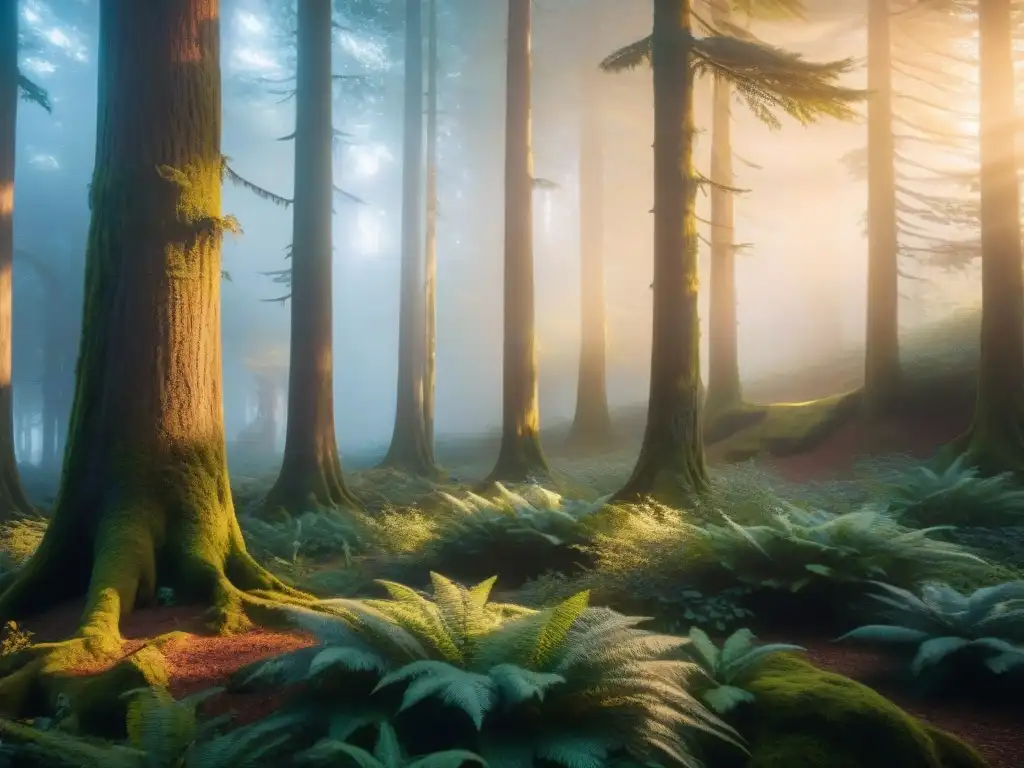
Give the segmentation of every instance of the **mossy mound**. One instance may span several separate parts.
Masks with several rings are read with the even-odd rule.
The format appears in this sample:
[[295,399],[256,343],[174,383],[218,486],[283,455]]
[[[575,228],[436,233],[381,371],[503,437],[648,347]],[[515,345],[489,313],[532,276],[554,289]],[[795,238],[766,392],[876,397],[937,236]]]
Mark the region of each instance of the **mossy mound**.
[[933,768],[987,768],[987,762],[970,747],[952,736],[916,719],[873,690],[851,679],[821,670],[795,656],[776,656],[765,663],[744,685],[756,698],[735,724],[748,742],[751,756],[737,764],[747,768]]
[[747,406],[746,416],[754,422],[727,438],[719,440],[713,452],[730,462],[744,461],[764,455],[783,457],[811,451],[855,417],[860,407],[861,393],[857,391],[801,403],[781,403],[764,406]]

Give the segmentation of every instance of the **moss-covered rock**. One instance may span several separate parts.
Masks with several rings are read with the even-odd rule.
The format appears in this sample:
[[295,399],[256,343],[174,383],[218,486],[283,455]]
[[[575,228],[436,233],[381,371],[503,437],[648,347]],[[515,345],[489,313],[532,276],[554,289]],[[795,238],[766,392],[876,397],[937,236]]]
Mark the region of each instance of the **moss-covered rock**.
[[986,768],[987,762],[970,747],[957,739],[914,718],[875,691],[848,678],[823,671],[795,656],[781,655],[768,660],[747,680],[739,684],[755,696],[755,700],[739,714],[734,724],[747,741],[751,753],[748,758],[710,759],[707,764],[723,768],[728,764],[751,768]]

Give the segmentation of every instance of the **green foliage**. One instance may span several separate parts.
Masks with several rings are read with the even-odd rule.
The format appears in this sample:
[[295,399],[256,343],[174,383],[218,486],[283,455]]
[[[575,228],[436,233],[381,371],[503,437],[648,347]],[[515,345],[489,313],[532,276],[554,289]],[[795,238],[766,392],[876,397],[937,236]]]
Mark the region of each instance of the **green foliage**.
[[7,521],[0,525],[0,576],[13,572],[22,566],[36,550],[45,532],[47,525],[47,521],[35,518],[21,518]]
[[242,516],[239,520],[248,549],[258,558],[283,560],[288,563],[296,563],[299,559],[324,560],[340,554],[347,560],[354,554],[364,549],[367,543],[368,533],[364,524],[354,515],[335,510],[306,511],[293,519],[288,515],[283,521],[267,522],[251,516]]
[[979,589],[968,596],[945,584],[933,583],[922,586],[919,597],[910,591],[882,583],[877,584],[884,594],[870,596],[885,607],[879,616],[888,623],[862,626],[842,636],[840,640],[848,639],[915,646],[917,650],[910,669],[915,676],[934,670],[940,665],[969,652],[995,674],[1024,669],[1024,580]]
[[942,470],[924,465],[914,467],[901,476],[891,479],[888,490],[890,512],[906,523],[916,525],[997,526],[1024,523],[1024,490],[1017,485],[1011,473],[982,478],[977,469],[968,465],[962,455]]
[[805,650],[800,646],[784,644],[757,645],[755,637],[749,629],[740,629],[731,634],[719,649],[702,629],[695,627],[689,631],[691,656],[704,672],[711,684],[706,690],[700,692],[699,698],[720,715],[727,714],[741,704],[754,701],[754,695],[737,684],[742,676],[747,675],[769,655],[784,652],[795,652]]
[[481,757],[465,750],[449,750],[433,753],[417,758],[409,759],[404,753],[398,740],[398,736],[393,727],[386,723],[380,723],[378,727],[378,738],[372,753],[351,744],[335,739],[325,739],[297,756],[299,764],[322,768],[337,765],[339,759],[347,759],[361,768],[459,768],[467,763],[476,763],[486,766],[486,762]]
[[739,582],[757,587],[797,591],[822,582],[845,584],[882,579],[908,586],[963,570],[976,571],[988,566],[982,559],[954,544],[928,537],[941,528],[913,529],[904,528],[878,508],[867,507],[839,515],[820,510],[806,510],[781,501],[778,508],[770,512],[763,523],[742,526],[723,514],[723,524],[696,528],[695,532],[707,538],[720,565],[734,574]]
[[415,578],[439,567],[446,567],[465,579],[478,579],[498,570],[509,583],[518,583],[551,569],[565,570],[584,557],[578,547],[588,541],[587,521],[602,502],[590,503],[568,500],[535,484],[523,486],[517,494],[496,483],[494,499],[467,492],[461,499],[440,491],[439,496],[446,505],[446,513],[438,518],[431,538],[419,549],[410,553],[399,562],[400,574]]
[[197,708],[206,699],[218,693],[220,689],[210,689],[175,701],[165,689],[153,687],[129,691],[123,695],[129,700],[127,715],[127,744],[96,741],[58,730],[44,730],[7,723],[1,732],[15,743],[5,745],[6,753],[20,765],[48,768],[211,768],[255,768],[266,765],[286,741],[283,731],[296,724],[294,720],[282,717],[222,732],[230,718],[226,716],[203,720],[198,717]]
[[[915,530],[903,527],[877,507],[865,507],[839,514],[800,507],[776,497],[770,506],[766,495],[762,500],[759,523],[753,506],[746,509],[748,524],[741,524],[718,511],[718,523],[706,522],[706,511],[698,514],[653,504],[608,508],[600,513],[597,532],[590,547],[596,563],[583,580],[608,604],[661,616],[665,627],[673,631],[694,625],[725,631],[741,625],[755,612],[766,621],[772,602],[760,599],[770,592],[782,595],[812,592],[814,599],[841,606],[877,579],[908,587],[935,579],[975,585],[991,580],[997,569],[960,545],[931,537],[934,529]],[[807,620],[826,620],[811,610]],[[777,607],[786,611],[788,597]]]
[[323,600],[321,610],[289,609],[297,626],[318,638],[318,646],[288,653],[254,666],[245,676],[243,687],[271,687],[302,682],[306,687],[293,706],[321,715],[321,727],[343,742],[379,721],[392,723],[409,752],[420,753],[442,749],[467,749],[482,756],[492,768],[539,765],[606,767],[626,753],[645,758],[658,754],[673,764],[696,765],[682,731],[695,727],[727,739],[732,732],[689,694],[685,683],[696,667],[684,661],[667,659],[665,655],[687,645],[687,640],[635,628],[644,620],[589,606],[586,591],[542,611],[489,602],[493,578],[467,589],[433,573],[434,600],[397,583],[381,582],[390,600]]
[[[800,55],[783,50],[746,35],[740,37],[738,29],[730,26],[731,34],[723,34],[713,29],[709,35],[701,37],[690,34],[691,65],[696,75],[723,78],[733,85],[738,96],[758,119],[773,130],[782,126],[778,114],[783,113],[806,125],[825,118],[853,121],[857,116],[851,105],[865,100],[867,92],[838,85],[839,79],[854,70],[855,62],[851,59],[822,62],[809,62]],[[653,41],[652,35],[615,51],[601,62],[604,71],[615,72],[633,69],[650,64]]]

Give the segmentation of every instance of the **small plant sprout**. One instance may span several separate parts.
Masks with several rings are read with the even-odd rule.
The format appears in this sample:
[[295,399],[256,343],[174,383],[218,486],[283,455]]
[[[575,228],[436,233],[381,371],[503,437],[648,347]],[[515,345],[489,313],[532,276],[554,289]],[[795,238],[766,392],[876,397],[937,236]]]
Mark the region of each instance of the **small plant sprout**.
[[448,750],[411,758],[406,755],[401,747],[396,731],[388,723],[380,723],[377,740],[373,753],[343,741],[328,739],[321,740],[311,748],[298,755],[298,763],[311,768],[328,768],[347,762],[362,768],[459,768],[467,763],[476,763],[483,766],[488,765],[480,756],[465,750]]
[[753,694],[735,684],[741,675],[769,656],[777,653],[804,651],[803,647],[786,644],[774,644],[758,645],[752,631],[745,628],[737,630],[727,638],[720,650],[703,630],[695,627],[689,631],[690,646],[694,660],[708,678],[712,685],[697,697],[720,716],[731,711],[741,704],[755,700]]

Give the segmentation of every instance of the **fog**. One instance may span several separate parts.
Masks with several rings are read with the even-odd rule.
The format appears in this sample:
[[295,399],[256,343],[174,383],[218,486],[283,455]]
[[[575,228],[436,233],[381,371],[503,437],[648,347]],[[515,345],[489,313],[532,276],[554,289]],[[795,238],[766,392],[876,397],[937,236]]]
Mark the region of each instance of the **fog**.
[[[736,240],[747,245],[738,265],[741,370],[747,381],[794,369],[860,345],[864,334],[866,245],[862,229],[867,189],[841,159],[865,144],[865,125],[825,123],[805,128],[789,120],[771,132],[738,106],[734,109],[735,185],[750,192],[736,196]],[[15,418],[37,416],[48,385],[62,405],[61,432],[73,389],[95,132],[97,11],[94,0],[22,0],[22,69],[52,96],[53,115],[26,103],[19,109],[15,222]],[[502,198],[505,4],[496,0],[442,0],[436,424],[438,435],[479,432],[500,422],[503,216]],[[339,195],[334,203],[335,407],[340,447],[346,455],[377,448],[389,439],[394,417],[398,330],[402,72],[400,30],[341,27],[336,32],[335,73],[367,78],[340,82],[333,113],[338,134],[334,182],[359,201]],[[558,185],[535,192],[535,254],[542,421],[550,424],[573,416],[579,339],[577,168],[580,71],[599,62],[583,32],[587,2],[537,0],[534,21],[534,174]],[[610,398],[613,408],[645,400],[649,365],[652,263],[652,128],[650,71],[603,75],[606,141],[605,238]],[[287,289],[263,273],[287,268],[286,251],[292,237],[291,211],[226,182],[223,209],[239,219],[245,233],[225,240],[223,293],[225,416],[230,441],[252,421],[258,406],[255,369],[284,371],[288,341]],[[293,144],[294,99],[287,99],[293,55],[287,47],[290,20],[269,0],[222,0],[224,100],[223,149],[234,170],[249,181],[286,198],[292,196]],[[823,15],[808,23],[763,25],[756,30],[765,40],[819,57],[864,56],[864,36],[853,7],[847,17]],[[922,281],[905,281],[901,322],[912,327],[976,301],[977,279],[931,270]],[[607,53],[650,33],[650,2],[618,0],[623,9],[595,46]],[[43,451],[43,424],[32,423],[19,458],[36,462]],[[697,93],[698,123],[709,128],[711,84],[703,81]],[[697,166],[707,173],[709,137],[699,137]],[[46,339],[60,351],[55,360],[42,353]],[[701,194],[699,214],[708,217],[708,198]]]

